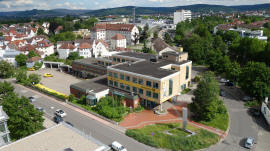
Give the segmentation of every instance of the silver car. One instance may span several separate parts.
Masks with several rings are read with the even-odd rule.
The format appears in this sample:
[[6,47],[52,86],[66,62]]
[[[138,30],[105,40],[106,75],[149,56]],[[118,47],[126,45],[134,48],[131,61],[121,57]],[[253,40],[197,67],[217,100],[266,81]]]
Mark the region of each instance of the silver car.
[[248,137],[245,142],[245,148],[252,149],[250,148],[254,148],[253,147],[255,143],[254,144],[254,139],[252,137]]

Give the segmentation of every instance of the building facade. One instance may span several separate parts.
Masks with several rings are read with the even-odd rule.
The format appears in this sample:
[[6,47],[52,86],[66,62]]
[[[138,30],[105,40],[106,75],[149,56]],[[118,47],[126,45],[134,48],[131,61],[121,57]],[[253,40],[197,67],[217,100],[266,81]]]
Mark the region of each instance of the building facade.
[[0,146],[3,146],[9,143],[10,143],[10,138],[9,133],[10,133],[8,129],[7,122],[8,118],[9,118],[7,114],[4,111],[1,105],[0,107]]
[[191,21],[192,17],[192,12],[189,10],[182,10],[184,9],[174,12],[174,23],[175,25],[179,23],[180,22],[186,21],[187,20]]

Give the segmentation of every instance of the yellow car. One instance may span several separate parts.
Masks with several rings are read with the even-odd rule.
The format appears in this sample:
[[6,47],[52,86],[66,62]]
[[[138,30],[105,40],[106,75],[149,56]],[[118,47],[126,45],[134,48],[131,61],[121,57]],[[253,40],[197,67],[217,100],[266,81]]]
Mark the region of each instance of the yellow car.
[[46,73],[42,76],[47,77],[53,77],[53,75],[49,73]]
[[28,68],[28,71],[34,71],[36,70],[32,67],[33,68]]

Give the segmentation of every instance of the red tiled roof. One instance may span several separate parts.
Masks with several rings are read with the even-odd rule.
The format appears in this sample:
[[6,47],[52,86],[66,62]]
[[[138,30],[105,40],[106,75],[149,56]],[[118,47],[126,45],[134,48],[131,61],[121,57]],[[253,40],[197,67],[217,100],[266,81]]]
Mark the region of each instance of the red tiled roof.
[[5,41],[11,41],[12,39],[12,37],[10,36],[6,36],[5,39]]
[[80,49],[90,49],[92,47],[89,43],[85,42],[81,44],[80,45]]
[[134,27],[136,25],[130,24],[96,24],[93,28],[92,30],[96,31],[99,30],[103,30],[101,29],[105,30],[120,31],[131,31]]
[[34,56],[34,57],[28,59],[27,62],[35,62],[40,60],[42,59],[38,56]]
[[37,42],[37,46],[40,47],[49,47],[53,45],[54,44],[50,43],[51,42],[47,40],[44,40]]
[[98,44],[100,42],[106,47],[108,48],[109,46],[104,40],[100,39],[101,40],[96,40],[96,44]]
[[32,51],[30,50],[36,51],[36,47],[32,45],[28,44],[24,46],[19,48],[20,51]]
[[73,44],[67,43],[65,43],[62,45],[61,46],[59,49],[75,49],[76,48]]
[[19,46],[20,43],[24,44],[25,42],[25,40],[15,40],[11,42],[10,43],[17,45],[15,46]]
[[119,40],[126,39],[125,36],[122,35],[118,33],[119,34],[117,34],[110,39]]

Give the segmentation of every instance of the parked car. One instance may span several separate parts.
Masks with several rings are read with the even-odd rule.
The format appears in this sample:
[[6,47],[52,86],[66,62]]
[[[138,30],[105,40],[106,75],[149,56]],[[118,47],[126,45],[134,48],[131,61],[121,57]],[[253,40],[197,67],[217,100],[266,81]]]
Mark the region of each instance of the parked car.
[[224,83],[229,82],[229,80],[222,78],[220,79],[220,83]]
[[245,147],[249,149],[252,149],[255,143],[254,144],[254,139],[252,137],[248,137],[245,142]]
[[225,96],[225,91],[221,89],[220,90],[220,96],[226,97]]
[[64,117],[67,115],[63,110],[59,109],[57,109],[55,113],[57,115],[63,118]]
[[33,68],[28,68],[28,71],[35,71],[35,68],[31,67]]
[[235,85],[234,82],[229,81],[225,83],[225,86],[234,86]]
[[122,146],[119,142],[115,141],[114,141],[111,146],[113,147],[111,148],[115,151],[127,151],[126,147],[125,149],[124,146]]
[[253,108],[249,108],[249,111],[251,115],[256,117],[260,116],[261,112],[260,114],[260,110]]
[[45,77],[53,77],[53,75],[49,73],[46,73],[42,76]]
[[32,96],[28,98],[30,102],[35,102],[37,100]]
[[45,110],[41,107],[36,107],[36,109],[40,112],[44,112]]
[[241,99],[244,101],[252,101],[253,99],[253,98],[249,96],[245,96]]
[[55,115],[54,117],[54,121],[58,124],[62,122],[63,122],[63,118],[61,116]]

